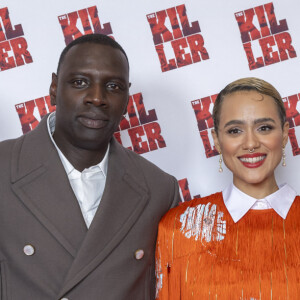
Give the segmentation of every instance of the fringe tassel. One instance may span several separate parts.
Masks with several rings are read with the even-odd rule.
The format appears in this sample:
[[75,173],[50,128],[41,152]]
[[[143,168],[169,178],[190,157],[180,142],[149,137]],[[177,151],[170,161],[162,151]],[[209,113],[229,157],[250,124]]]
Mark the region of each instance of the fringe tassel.
[[[300,271],[300,249],[299,245],[300,223],[300,196],[296,197],[286,220],[283,220],[274,210],[250,211],[238,222],[234,223],[223,202],[221,192],[208,197],[187,202],[171,210],[162,220],[159,227],[156,258],[157,286],[157,299],[164,300],[215,299],[273,299],[300,299]],[[224,214],[218,220],[218,212]],[[220,231],[225,238],[220,240]],[[208,208],[205,215],[206,206]]]

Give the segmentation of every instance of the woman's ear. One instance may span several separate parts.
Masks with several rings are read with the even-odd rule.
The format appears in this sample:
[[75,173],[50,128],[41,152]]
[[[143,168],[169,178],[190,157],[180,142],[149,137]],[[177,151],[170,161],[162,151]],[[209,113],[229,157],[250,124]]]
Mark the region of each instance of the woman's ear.
[[216,132],[214,128],[213,130],[212,128],[211,133],[213,137],[215,147],[218,152],[221,153],[221,149],[217,133]]
[[289,123],[290,122],[286,121],[283,127],[283,147],[285,147],[287,143],[288,139],[289,125]]

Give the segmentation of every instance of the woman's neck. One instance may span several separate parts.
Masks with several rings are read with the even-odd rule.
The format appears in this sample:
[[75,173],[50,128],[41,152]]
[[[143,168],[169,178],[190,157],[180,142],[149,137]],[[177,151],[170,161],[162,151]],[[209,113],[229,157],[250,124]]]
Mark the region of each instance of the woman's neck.
[[246,194],[256,199],[261,199],[275,192],[279,189],[275,179],[275,177],[274,177],[263,182],[257,183],[249,183],[241,182],[238,180],[234,178],[233,180],[233,184],[240,190]]

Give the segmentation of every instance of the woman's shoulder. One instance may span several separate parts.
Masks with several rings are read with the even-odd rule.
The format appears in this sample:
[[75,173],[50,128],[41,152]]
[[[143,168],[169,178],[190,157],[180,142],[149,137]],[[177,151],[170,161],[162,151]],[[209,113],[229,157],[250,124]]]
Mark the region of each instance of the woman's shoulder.
[[172,225],[176,219],[180,218],[180,216],[188,210],[192,208],[196,207],[200,205],[205,205],[210,203],[213,204],[217,204],[217,205],[223,202],[222,193],[218,192],[204,197],[199,198],[195,198],[189,201],[182,202],[177,206],[168,211],[164,216],[161,221],[161,225],[163,224],[165,227],[168,223],[168,225]]
[[293,201],[293,205],[299,206],[300,204],[300,195],[296,195]]
[[293,203],[295,205],[298,207],[300,206],[300,195],[296,195],[294,200]]
[[221,201],[223,201],[222,192],[218,192],[204,197],[198,198],[192,200],[184,203],[188,203],[195,202],[195,205],[211,203],[217,203]]

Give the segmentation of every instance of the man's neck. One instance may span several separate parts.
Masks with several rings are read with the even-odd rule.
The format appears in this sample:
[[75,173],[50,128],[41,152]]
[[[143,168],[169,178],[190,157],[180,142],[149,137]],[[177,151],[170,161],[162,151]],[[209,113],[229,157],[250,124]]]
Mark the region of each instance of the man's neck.
[[72,165],[75,169],[81,172],[85,169],[98,164],[102,161],[105,155],[107,150],[108,144],[98,149],[94,150],[86,149],[77,147],[71,144],[61,143],[58,137],[57,139],[54,132],[53,138],[58,147],[63,154]]
[[56,112],[52,112],[49,116],[47,121],[49,134],[52,140],[55,145],[62,153],[72,166],[76,169],[81,172],[85,169],[98,164],[103,160],[108,149],[109,141],[96,149],[92,150],[86,149],[82,147],[77,147],[70,142],[65,140],[67,139],[57,131],[55,131],[56,117]]

